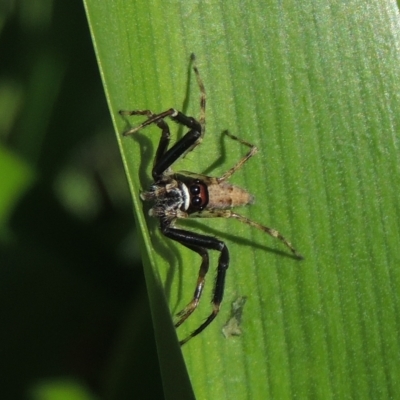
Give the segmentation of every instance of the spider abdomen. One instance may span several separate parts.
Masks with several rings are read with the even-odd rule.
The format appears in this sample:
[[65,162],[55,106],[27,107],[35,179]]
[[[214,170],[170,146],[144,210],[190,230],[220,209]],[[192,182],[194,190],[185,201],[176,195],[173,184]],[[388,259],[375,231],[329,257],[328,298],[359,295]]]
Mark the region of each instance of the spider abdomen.
[[254,203],[254,197],[248,192],[244,189],[226,182],[219,182],[208,184],[208,188],[209,202],[208,207],[211,209],[227,209],[250,204]]

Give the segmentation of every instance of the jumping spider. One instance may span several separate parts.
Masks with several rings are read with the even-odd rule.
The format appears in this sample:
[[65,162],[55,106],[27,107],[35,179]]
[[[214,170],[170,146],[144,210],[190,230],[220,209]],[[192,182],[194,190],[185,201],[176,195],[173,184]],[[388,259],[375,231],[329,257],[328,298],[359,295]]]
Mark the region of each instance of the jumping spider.
[[[229,251],[224,242],[214,237],[176,228],[176,221],[181,218],[233,218],[259,229],[284,243],[298,259],[303,258],[288,241],[276,230],[262,225],[232,211],[232,208],[253,203],[253,196],[243,189],[229,183],[228,179],[248,160],[257,152],[257,148],[249,143],[227,132],[229,137],[250,148],[249,152],[230,169],[218,178],[185,171],[174,173],[171,168],[176,161],[183,157],[201,143],[205,133],[206,91],[197,67],[194,63],[195,58],[192,54],[193,68],[200,91],[200,116],[198,120],[188,116],[173,108],[157,114],[149,110],[119,111],[123,116],[143,115],[148,118],[140,125],[126,131],[123,135],[127,136],[135,133],[147,126],[155,124],[161,129],[161,136],[153,164],[152,175],[154,181],[149,190],[142,193],[141,198],[146,201],[152,201],[156,204],[150,209],[150,215],[159,219],[161,232],[167,237],[180,243],[191,250],[199,254],[202,260],[193,298],[185,308],[177,314],[178,319],[174,327],[180,326],[194,311],[197,307],[205,284],[205,277],[209,268],[209,257],[208,250],[216,250],[220,252],[212,299],[212,312],[204,322],[186,338],[180,341],[180,346],[200,333],[211,323],[218,314],[223,297],[226,272],[229,265]],[[167,117],[189,129],[187,133],[170,148],[170,130],[166,121]]]

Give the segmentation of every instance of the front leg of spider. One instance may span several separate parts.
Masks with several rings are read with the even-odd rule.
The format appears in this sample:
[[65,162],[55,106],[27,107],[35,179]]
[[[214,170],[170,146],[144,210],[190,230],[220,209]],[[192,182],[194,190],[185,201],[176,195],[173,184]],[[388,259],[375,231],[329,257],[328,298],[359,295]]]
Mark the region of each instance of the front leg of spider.
[[[124,136],[130,135],[151,124],[156,124],[162,131],[153,166],[152,175],[156,185],[163,178],[167,169],[176,161],[187,153],[201,141],[204,129],[196,119],[189,117],[174,109],[170,109],[159,114],[155,114],[148,110],[119,111],[120,115],[147,115],[149,118],[142,124],[125,132]],[[190,129],[188,133],[172,147],[168,149],[170,141],[170,132],[168,124],[164,120],[167,116],[174,120],[174,121],[187,127]]]
[[226,274],[229,264],[229,252],[225,243],[211,236],[207,236],[184,230],[173,228],[166,223],[161,222],[161,229],[164,235],[180,243],[201,255],[203,259],[200,269],[195,291],[192,300],[178,315],[179,319],[174,326],[179,327],[192,313],[196,309],[200,299],[204,285],[205,277],[209,267],[208,253],[207,250],[216,250],[220,252],[215,283],[212,300],[212,312],[200,326],[184,339],[180,341],[180,345],[184,344],[192,338],[202,332],[214,319],[218,314],[223,297],[224,291]]

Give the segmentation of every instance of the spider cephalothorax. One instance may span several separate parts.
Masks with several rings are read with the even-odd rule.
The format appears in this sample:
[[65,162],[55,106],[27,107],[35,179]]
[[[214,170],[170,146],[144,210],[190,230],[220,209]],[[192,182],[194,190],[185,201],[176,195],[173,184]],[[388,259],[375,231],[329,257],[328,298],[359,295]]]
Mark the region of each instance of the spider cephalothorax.
[[[194,149],[202,140],[205,133],[205,118],[206,96],[204,86],[196,66],[193,67],[201,93],[200,102],[200,118],[196,120],[172,108],[156,115],[148,110],[120,111],[121,115],[146,115],[148,119],[138,126],[125,132],[124,135],[130,135],[151,124],[156,124],[161,130],[161,135],[152,170],[153,182],[149,189],[141,194],[142,200],[154,202],[149,214],[159,219],[161,232],[169,238],[178,242],[202,256],[202,261],[193,298],[185,308],[177,315],[178,319],[175,326],[180,326],[193,312],[197,307],[204,287],[205,277],[209,268],[209,261],[208,250],[216,250],[220,252],[212,301],[212,312],[204,322],[186,338],[180,341],[181,345],[204,330],[218,314],[223,297],[226,272],[229,265],[229,252],[225,243],[217,238],[177,228],[175,222],[183,218],[210,218],[214,217],[233,218],[259,229],[283,242],[293,253],[298,259],[303,258],[286,239],[276,230],[262,225],[232,211],[234,207],[253,203],[253,196],[243,189],[228,182],[229,178],[250,158],[257,152],[257,148],[249,143],[225,132],[231,138],[250,148],[249,152],[221,177],[212,177],[185,171],[174,173],[171,168],[176,161]],[[170,136],[170,129],[164,118],[168,118],[190,129],[182,138],[169,148]]]

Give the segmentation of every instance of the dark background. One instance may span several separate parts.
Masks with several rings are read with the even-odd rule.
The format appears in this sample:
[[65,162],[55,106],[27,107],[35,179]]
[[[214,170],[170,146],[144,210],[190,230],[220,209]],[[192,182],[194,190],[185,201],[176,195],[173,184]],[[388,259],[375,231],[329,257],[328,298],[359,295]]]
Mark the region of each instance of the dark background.
[[[58,393],[81,391],[91,398],[121,399],[162,398],[158,366],[129,193],[100,78],[83,6],[80,1],[40,1],[3,2],[0,37],[0,118],[1,147],[25,166],[34,178],[14,199],[2,224],[0,240],[0,399],[47,399]],[[1,171],[2,178],[13,176],[12,168]]]

